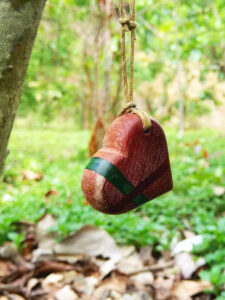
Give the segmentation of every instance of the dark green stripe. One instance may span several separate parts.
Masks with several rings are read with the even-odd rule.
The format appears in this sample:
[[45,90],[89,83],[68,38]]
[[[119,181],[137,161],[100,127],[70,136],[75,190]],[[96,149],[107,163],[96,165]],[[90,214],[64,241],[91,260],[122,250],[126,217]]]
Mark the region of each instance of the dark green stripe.
[[132,201],[135,205],[136,207],[141,205],[147,202],[148,202],[148,198],[146,198],[143,194],[139,194],[139,195],[135,197]]
[[[123,175],[112,163],[104,159],[96,157],[93,157],[85,168],[91,170],[103,176],[104,177],[112,184],[124,195],[126,195],[130,193],[134,188],[134,187]],[[137,206],[142,204],[148,201],[148,200],[144,195],[140,194],[131,201]]]

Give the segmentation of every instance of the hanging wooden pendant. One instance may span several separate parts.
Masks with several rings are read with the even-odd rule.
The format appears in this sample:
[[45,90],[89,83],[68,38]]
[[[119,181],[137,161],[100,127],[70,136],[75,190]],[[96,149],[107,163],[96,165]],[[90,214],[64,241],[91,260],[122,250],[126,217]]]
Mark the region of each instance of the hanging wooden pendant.
[[96,210],[109,214],[119,214],[127,212],[171,190],[173,185],[166,138],[162,128],[157,121],[151,118],[151,126],[147,134],[144,133],[141,119],[136,114],[128,113],[117,118],[111,125],[105,135],[102,148],[94,154],[83,173],[82,180],[82,189],[86,199]]

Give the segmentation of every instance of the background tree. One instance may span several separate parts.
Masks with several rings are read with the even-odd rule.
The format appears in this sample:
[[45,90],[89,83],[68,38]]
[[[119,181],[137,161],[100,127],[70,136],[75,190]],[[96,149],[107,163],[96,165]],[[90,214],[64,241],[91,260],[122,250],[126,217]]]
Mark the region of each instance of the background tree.
[[0,57],[0,174],[4,163],[7,152],[7,147],[8,141],[15,117],[17,109],[28,64],[36,33],[44,6],[46,0],[39,0],[35,1],[29,0],[24,1],[14,0],[9,1],[5,0],[0,1],[0,42],[1,46]]

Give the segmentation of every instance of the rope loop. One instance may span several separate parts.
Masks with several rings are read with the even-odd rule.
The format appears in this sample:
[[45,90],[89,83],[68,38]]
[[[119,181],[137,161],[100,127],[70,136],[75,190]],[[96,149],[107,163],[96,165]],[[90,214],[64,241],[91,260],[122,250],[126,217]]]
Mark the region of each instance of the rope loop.
[[133,109],[132,112],[132,113],[136,113],[134,114],[138,115],[142,122],[144,132],[147,133],[149,130],[151,126],[151,120],[147,112],[146,112],[142,110],[137,109]]
[[123,115],[124,114],[132,112],[132,109],[135,108],[136,108],[136,104],[133,102],[127,102],[127,104],[126,102],[118,115],[119,116]]
[[134,114],[138,115],[142,122],[144,132],[147,133],[151,126],[151,120],[148,114],[144,111],[140,110],[136,108],[136,104],[133,102],[126,102],[123,107],[120,112],[119,111],[118,117],[124,115],[122,114],[132,113],[136,113]]

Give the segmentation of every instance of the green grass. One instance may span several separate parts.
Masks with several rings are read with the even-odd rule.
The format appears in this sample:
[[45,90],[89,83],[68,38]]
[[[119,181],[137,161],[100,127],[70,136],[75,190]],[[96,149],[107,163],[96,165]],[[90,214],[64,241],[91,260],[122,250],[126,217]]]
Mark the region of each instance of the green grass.
[[[19,245],[23,237],[15,232],[15,222],[19,220],[37,221],[45,213],[54,214],[58,224],[52,229],[60,232],[61,238],[78,229],[85,224],[91,224],[99,226],[106,230],[121,244],[132,244],[139,246],[150,244],[154,246],[157,251],[168,249],[174,236],[180,236],[183,228],[205,236],[205,241],[201,247],[196,249],[196,253],[206,257],[211,268],[207,274],[202,273],[204,277],[215,276],[211,280],[217,281],[224,267],[221,260],[225,255],[225,200],[224,195],[218,196],[214,191],[216,186],[225,187],[224,175],[225,163],[225,140],[223,136],[216,132],[206,130],[188,131],[182,140],[178,140],[174,131],[170,129],[167,133],[174,183],[174,190],[127,214],[116,216],[104,215],[96,211],[91,207],[84,204],[84,198],[81,191],[80,183],[82,172],[87,162],[87,146],[89,138],[89,132],[60,129],[36,129],[14,128],[9,147],[10,151],[3,177],[4,181],[0,188],[1,203],[0,210],[0,244],[7,240],[12,240]],[[45,175],[40,182],[31,181],[24,181],[21,174],[23,169],[41,172]],[[59,196],[52,196],[47,201],[45,195],[51,189],[58,190]],[[210,275],[209,273],[215,264],[219,268]],[[220,290],[221,284],[214,289],[217,295]],[[215,253],[214,259],[206,256],[210,253]]]

